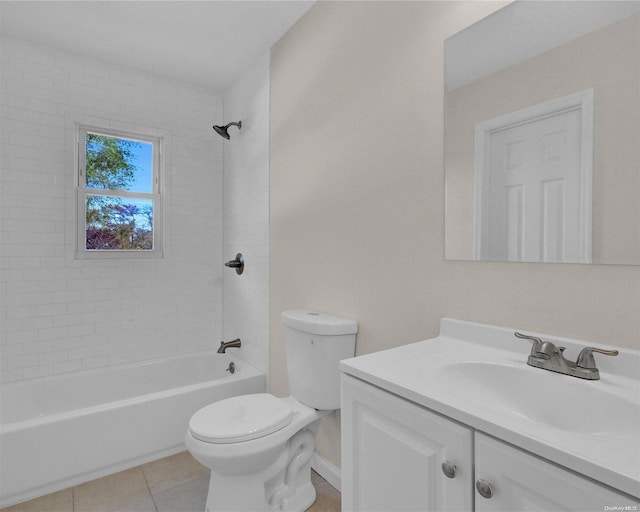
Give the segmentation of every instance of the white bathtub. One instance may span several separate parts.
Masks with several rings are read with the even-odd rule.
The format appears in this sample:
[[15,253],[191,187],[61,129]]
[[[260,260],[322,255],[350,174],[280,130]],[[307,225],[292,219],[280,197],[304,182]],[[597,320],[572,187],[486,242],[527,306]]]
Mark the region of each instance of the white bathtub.
[[[232,396],[265,391],[265,375],[233,354],[218,354],[214,352],[202,352],[176,357],[72,373],[0,385],[0,508],[37,497],[184,450],[184,439],[189,419],[200,408],[215,401]],[[235,362],[235,374],[226,371],[231,361]]]

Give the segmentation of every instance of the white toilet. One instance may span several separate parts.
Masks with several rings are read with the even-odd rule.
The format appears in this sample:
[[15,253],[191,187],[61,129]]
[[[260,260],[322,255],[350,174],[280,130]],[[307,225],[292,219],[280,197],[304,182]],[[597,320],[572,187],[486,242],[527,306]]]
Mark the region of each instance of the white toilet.
[[209,512],[234,511],[304,511],[316,500],[315,490],[310,480],[310,461],[315,448],[315,437],[320,419],[333,410],[340,408],[340,385],[338,361],[354,356],[357,325],[355,321],[306,310],[290,310],[282,313],[281,318],[284,326],[287,364],[291,396],[282,399],[266,393],[239,396],[216,402],[196,412],[191,419],[186,437],[186,446],[193,456],[212,471],[205,510]]

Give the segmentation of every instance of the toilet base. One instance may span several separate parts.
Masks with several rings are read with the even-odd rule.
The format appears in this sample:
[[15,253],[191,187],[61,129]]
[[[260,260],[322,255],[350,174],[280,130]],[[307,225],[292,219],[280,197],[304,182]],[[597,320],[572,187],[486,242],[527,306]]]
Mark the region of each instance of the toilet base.
[[264,469],[243,476],[221,474],[212,469],[205,512],[272,512],[281,511],[302,512],[311,506],[316,500],[316,492],[311,481],[311,460],[315,447],[315,435],[319,420],[295,434],[289,441],[286,449],[282,451],[274,462]]
[[310,480],[303,488],[298,488],[296,495],[289,499],[285,499],[278,510],[295,512],[299,511],[301,512],[307,510],[316,500],[316,492]]
[[230,490],[229,484],[233,483],[225,479],[225,475],[211,475],[207,499],[204,512],[219,512],[223,511],[246,512],[275,512],[279,511],[302,512],[308,509],[316,500],[316,491],[310,480],[310,469],[309,471],[309,480],[306,484],[299,487],[294,495],[277,503],[270,503],[265,499],[266,493],[264,481],[254,482],[252,486],[245,480],[241,488],[236,493],[222,492],[214,492],[218,489]]

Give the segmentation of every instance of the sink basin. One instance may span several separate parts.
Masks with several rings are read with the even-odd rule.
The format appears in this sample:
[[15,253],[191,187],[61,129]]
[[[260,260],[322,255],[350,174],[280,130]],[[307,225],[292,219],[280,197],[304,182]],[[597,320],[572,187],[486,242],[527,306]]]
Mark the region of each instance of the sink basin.
[[589,381],[527,366],[472,361],[444,364],[438,371],[438,380],[447,386],[451,393],[461,394],[458,398],[473,403],[489,412],[498,412],[541,424],[551,428],[592,437],[637,437],[637,429],[640,424],[640,406],[607,390],[606,383],[599,381]]

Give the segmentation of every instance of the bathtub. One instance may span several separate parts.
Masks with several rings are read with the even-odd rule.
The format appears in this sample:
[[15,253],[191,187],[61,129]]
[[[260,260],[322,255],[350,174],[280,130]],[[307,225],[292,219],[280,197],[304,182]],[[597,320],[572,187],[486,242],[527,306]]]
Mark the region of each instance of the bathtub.
[[[184,450],[184,439],[189,419],[200,408],[215,401],[232,396],[265,391],[265,374],[232,354],[218,354],[214,352],[202,352],[174,357],[84,371],[0,385],[0,508],[37,497]],[[226,371],[232,361],[236,364],[234,374]]]

